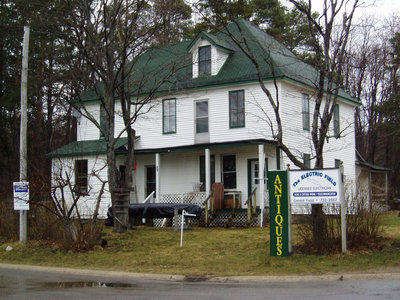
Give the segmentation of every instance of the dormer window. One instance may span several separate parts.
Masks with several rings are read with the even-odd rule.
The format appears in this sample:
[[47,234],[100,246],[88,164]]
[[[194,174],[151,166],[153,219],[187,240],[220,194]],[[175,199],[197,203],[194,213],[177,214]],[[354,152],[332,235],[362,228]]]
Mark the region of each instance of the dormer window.
[[192,74],[193,78],[196,78],[204,76],[214,76],[218,74],[231,53],[233,53],[233,50],[227,42],[219,37],[204,32],[200,32],[197,36],[190,44],[186,50],[192,55]]
[[211,73],[211,46],[204,46],[198,48],[199,58],[199,75],[210,75]]

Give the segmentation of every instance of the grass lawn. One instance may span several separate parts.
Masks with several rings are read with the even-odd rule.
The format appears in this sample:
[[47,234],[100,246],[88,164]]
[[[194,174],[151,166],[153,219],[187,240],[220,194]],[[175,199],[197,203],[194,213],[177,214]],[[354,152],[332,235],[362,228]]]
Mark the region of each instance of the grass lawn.
[[[193,227],[189,230],[184,232],[183,248],[180,248],[180,232],[173,232],[171,228],[156,228],[140,226],[123,234],[116,234],[111,232],[111,228],[105,228],[106,237],[108,244],[104,249],[99,246],[93,251],[83,252],[76,252],[61,250],[52,244],[48,245],[35,241],[29,241],[26,245],[21,245],[17,242],[0,244],[0,262],[77,268],[104,269],[136,272],[140,273],[179,274],[193,276],[271,275],[298,274],[315,274],[360,271],[400,267],[400,221],[399,212],[392,212],[384,215],[384,246],[379,249],[371,249],[354,252],[350,251],[346,254],[324,255],[303,255],[294,253],[290,258],[273,257],[269,256],[269,228],[230,229]],[[4,251],[8,245],[14,247],[12,251]]]

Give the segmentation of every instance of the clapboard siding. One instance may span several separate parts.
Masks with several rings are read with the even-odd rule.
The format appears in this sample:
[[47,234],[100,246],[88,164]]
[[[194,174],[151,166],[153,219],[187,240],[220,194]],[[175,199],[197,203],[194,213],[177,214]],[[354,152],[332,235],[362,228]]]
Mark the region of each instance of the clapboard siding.
[[[135,145],[136,149],[153,149],[195,145],[195,102],[207,100],[209,104],[209,143],[220,143],[256,139],[273,140],[271,131],[276,129],[275,116],[267,98],[257,83],[250,84],[238,84],[234,86],[219,87],[168,95],[152,101],[145,109],[150,111],[138,118],[133,127],[140,138]],[[285,81],[277,82],[284,142],[300,160],[304,153],[314,155],[310,131],[302,130],[302,93],[310,94],[310,108],[311,114],[314,104],[311,91]],[[200,150],[167,153],[162,153],[160,157],[160,182],[161,194],[170,194],[187,193],[193,191],[193,183],[200,181],[199,158],[205,152]],[[324,152],[324,167],[334,167],[335,159],[343,160],[347,183],[355,183],[355,162],[354,105],[339,101],[340,111],[340,127],[345,130],[339,140],[333,137],[326,141]],[[249,159],[258,159],[258,145],[211,149],[211,155],[215,155],[215,182],[221,182],[221,163],[223,155],[232,154],[236,155],[237,178],[237,190],[242,192],[242,202],[246,200],[248,192],[248,175],[247,164]],[[155,154],[135,156],[136,168],[133,173],[135,183],[134,202],[142,202],[146,195],[146,166],[155,165]],[[229,91],[245,90],[245,128],[229,128]],[[176,98],[176,134],[162,134],[162,100]],[[89,176],[90,194],[81,199],[79,206],[84,216],[90,216],[93,211],[101,185],[100,181],[95,176]],[[99,130],[86,119],[82,118],[78,124],[78,140],[91,140],[99,138]],[[286,168],[287,164],[294,168],[293,163],[282,153],[281,166],[276,166],[276,148],[264,146],[269,169]],[[105,155],[96,157],[88,156],[89,170],[98,170],[102,179],[106,181]],[[107,209],[111,204],[109,191],[107,186],[100,207],[100,216],[105,217]],[[116,106],[115,135],[119,135],[124,128],[119,105]],[[73,170],[74,160],[83,158],[66,158],[59,160],[53,160],[53,170],[57,171],[57,163],[67,165]],[[99,104],[91,104],[86,108],[99,121]],[[271,90],[274,98],[276,94],[272,81],[265,84]],[[120,156],[116,165],[125,164]],[[329,132],[332,136],[333,125]],[[272,122],[272,129],[268,120]]]

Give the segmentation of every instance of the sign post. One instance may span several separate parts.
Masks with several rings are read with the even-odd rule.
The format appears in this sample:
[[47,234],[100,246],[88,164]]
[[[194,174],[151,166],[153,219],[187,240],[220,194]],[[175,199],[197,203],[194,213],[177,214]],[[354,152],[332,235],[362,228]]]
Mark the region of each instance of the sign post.
[[343,164],[340,165],[341,181],[341,225],[342,245],[342,253],[346,253],[347,251],[347,224],[346,222],[347,208],[345,196],[344,187],[344,175]]
[[[27,180],[27,91],[28,69],[28,60],[29,44],[30,26],[24,26],[23,48],[21,78],[21,101],[20,142],[20,182],[23,182]],[[22,244],[26,243],[27,237],[27,213],[26,209],[20,209],[20,243]]]
[[287,171],[268,171],[269,202],[270,210],[270,256],[280,256],[285,257],[289,256],[289,248],[290,250],[289,241],[289,211],[288,186]]
[[181,231],[180,248],[184,247],[183,246],[183,235],[184,219],[185,221],[184,217],[186,216],[193,217],[197,216],[194,214],[190,214],[188,213],[184,210],[182,210],[181,225]]

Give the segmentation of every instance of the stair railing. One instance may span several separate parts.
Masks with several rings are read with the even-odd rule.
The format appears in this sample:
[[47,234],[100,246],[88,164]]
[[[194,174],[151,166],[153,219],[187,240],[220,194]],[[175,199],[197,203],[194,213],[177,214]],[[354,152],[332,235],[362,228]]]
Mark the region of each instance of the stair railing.
[[153,199],[154,200],[153,197],[155,193],[155,191],[152,192],[152,193],[148,195],[148,196],[143,202],[143,203],[147,203],[148,202],[150,203],[155,202],[153,201],[149,202],[150,199]]

